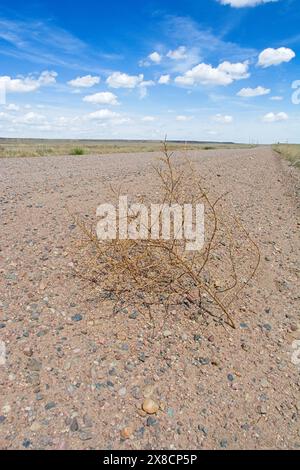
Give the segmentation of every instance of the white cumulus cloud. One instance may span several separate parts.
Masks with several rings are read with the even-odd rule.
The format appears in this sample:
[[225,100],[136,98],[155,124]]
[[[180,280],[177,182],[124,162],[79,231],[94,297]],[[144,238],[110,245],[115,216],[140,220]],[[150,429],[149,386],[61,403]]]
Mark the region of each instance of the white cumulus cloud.
[[178,48],[174,50],[170,50],[167,54],[167,58],[168,57],[173,60],[182,60],[186,58],[187,58],[187,50],[185,46],[179,46]]
[[253,7],[262,4],[274,2],[276,2],[279,0],[216,0],[223,5],[229,5],[232,7],[238,8],[247,7]]
[[189,121],[193,118],[191,116],[179,115],[176,116],[176,121],[180,122],[184,122]]
[[288,120],[288,116],[285,112],[281,112],[277,113],[270,112],[270,113],[265,114],[263,118],[263,121],[269,123],[284,121]]
[[190,86],[199,84],[204,85],[223,85],[223,86],[231,84],[235,80],[245,79],[249,77],[248,69],[249,65],[248,61],[241,63],[231,63],[226,61],[222,63],[216,68],[215,68],[209,64],[202,63],[197,65],[183,75],[175,77],[175,84]]
[[97,84],[99,84],[100,80],[100,77],[96,76],[86,75],[87,76],[78,77],[75,79],[69,81],[68,84],[73,87],[78,88],[89,88]]
[[110,92],[100,92],[95,94],[86,96],[83,99],[83,101],[95,104],[115,105],[119,105],[116,95]]
[[109,86],[113,88],[129,88],[131,89],[137,87],[144,80],[144,76],[143,74],[139,74],[138,76],[133,75],[129,75],[125,73],[118,72],[114,72],[108,77],[106,81]]
[[285,47],[281,47],[277,49],[272,48],[268,48],[264,50],[260,53],[258,61],[258,65],[264,68],[269,67],[273,65],[278,65],[285,62],[290,62],[296,56],[295,52],[291,49]]
[[142,119],[143,122],[151,122],[155,121],[155,117],[151,116],[144,116]]
[[0,76],[0,87],[7,92],[16,93],[25,93],[35,91],[41,87],[52,84],[56,82],[57,73],[53,71],[43,71],[37,79],[33,76],[29,76],[20,78],[12,78],[9,76]]
[[266,95],[270,93],[271,91],[272,90],[262,87],[263,86],[259,86],[255,88],[242,88],[237,94],[237,96],[244,97],[253,97]]
[[162,57],[159,53],[155,51],[156,52],[151,53],[148,57],[152,62],[159,64],[161,62],[162,58]]
[[166,84],[170,83],[170,75],[168,74],[164,75],[161,75],[158,81],[159,84]]
[[40,124],[45,122],[46,121],[46,117],[43,115],[33,112],[29,112],[22,116],[17,118],[15,121],[15,122],[28,125],[40,125]]
[[56,79],[58,75],[56,72],[52,71],[43,71],[38,79],[40,86],[44,86],[56,83]]
[[225,124],[229,124],[233,122],[233,117],[229,115],[216,114],[213,118],[214,121],[218,123]]
[[247,79],[250,75],[248,72],[249,63],[250,62],[246,61],[242,63],[230,63],[229,61],[225,61],[218,66],[218,70],[227,74],[234,80]]
[[9,111],[18,111],[20,110],[20,106],[19,106],[15,104],[11,103],[12,104],[8,104],[5,109]]
[[88,120],[110,120],[121,117],[119,116],[121,115],[108,109],[102,109],[95,112],[89,114],[84,117]]

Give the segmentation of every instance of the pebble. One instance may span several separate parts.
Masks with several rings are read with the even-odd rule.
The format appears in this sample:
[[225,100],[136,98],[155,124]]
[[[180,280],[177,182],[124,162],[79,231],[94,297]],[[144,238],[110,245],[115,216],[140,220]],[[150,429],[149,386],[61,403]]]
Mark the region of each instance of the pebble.
[[129,316],[130,319],[136,319],[138,317],[139,313],[137,311],[133,311]]
[[72,321],[77,322],[82,320],[83,318],[84,317],[80,314],[75,314],[75,315],[71,317]]
[[138,358],[141,362],[145,362],[146,358],[146,356],[144,352],[140,352],[142,353],[139,353]]
[[202,365],[208,365],[210,362],[209,358],[200,357],[198,360],[198,362]]
[[153,426],[157,424],[157,420],[154,418],[150,416],[151,417],[148,417],[146,422],[147,426]]
[[37,422],[35,422],[31,425],[30,430],[33,432],[37,432],[41,429],[41,425]]
[[10,413],[11,409],[11,406],[8,404],[7,404],[2,407],[2,411],[5,415],[6,414]]
[[126,363],[124,368],[127,372],[131,372],[133,371],[135,367],[133,363],[127,362],[129,363]]
[[45,405],[45,410],[49,410],[54,408],[56,407],[56,403],[54,402],[50,402]]
[[106,387],[107,386],[103,383],[96,383],[95,386],[96,389],[99,390]]
[[79,436],[80,440],[85,441],[92,439],[92,434],[86,431],[81,431],[79,434]]
[[6,417],[2,415],[0,417],[0,424],[2,424],[6,419]]
[[127,391],[125,387],[122,387],[119,391],[119,393],[118,391],[119,396],[124,397],[126,395]]
[[264,324],[263,327],[264,330],[268,331],[268,332],[272,330],[272,326],[269,324]]
[[159,410],[159,406],[155,401],[150,398],[146,398],[143,403],[142,408],[146,413],[151,414],[155,414]]
[[32,312],[31,315],[31,319],[34,320],[38,320],[40,316],[40,313],[38,312]]
[[264,394],[262,394],[259,396],[259,400],[261,401],[265,401],[264,402],[268,401],[269,397],[268,399],[268,395]]
[[78,431],[79,427],[78,422],[76,418],[76,417],[72,419],[70,425],[70,429],[73,433],[74,432]]
[[202,338],[201,335],[197,334],[195,334],[194,337],[194,341],[196,342],[200,342]]
[[267,409],[265,405],[259,405],[257,408],[258,413],[262,415],[268,414],[267,413]]
[[172,332],[170,330],[166,330],[163,332],[163,336],[165,337],[169,337],[172,336]]
[[269,387],[269,383],[267,379],[263,378],[261,381],[261,385],[264,389],[265,388]]
[[126,427],[122,429],[120,434],[121,434],[122,439],[128,439],[132,436],[133,432],[133,428],[129,426],[127,427]]
[[49,330],[42,330],[38,332],[37,335],[38,337],[42,337],[46,335],[47,334]]
[[24,448],[29,448],[31,444],[31,441],[27,439],[24,439],[23,443],[22,444]]
[[33,354],[33,350],[29,347],[25,347],[23,351],[24,355],[28,356],[26,357],[31,357]]
[[220,447],[223,448],[227,448],[228,444],[228,443],[227,439],[222,439],[220,442]]
[[232,374],[228,374],[227,377],[230,382],[233,382],[234,380],[234,376]]

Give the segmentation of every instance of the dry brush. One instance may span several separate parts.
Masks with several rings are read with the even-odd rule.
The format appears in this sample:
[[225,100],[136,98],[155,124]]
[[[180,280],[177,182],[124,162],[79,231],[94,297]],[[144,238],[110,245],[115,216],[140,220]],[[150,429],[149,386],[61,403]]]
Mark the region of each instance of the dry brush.
[[[205,188],[205,184],[189,160],[185,157],[179,159],[169,152],[166,142],[163,148],[162,156],[153,171],[160,189],[150,201],[140,198],[139,202],[145,203],[174,204],[203,204],[205,209],[205,244],[201,251],[186,251],[185,240],[177,240],[174,236],[169,239],[132,239],[98,240],[95,227],[88,226],[80,217],[75,218],[80,231],[75,258],[76,274],[89,282],[91,286],[99,292],[102,298],[110,299],[114,304],[115,313],[126,305],[134,306],[155,320],[155,316],[184,304],[186,313],[196,316],[211,316],[215,321],[235,327],[233,306],[237,298],[254,277],[259,265],[260,253],[256,243],[226,204],[226,195],[214,196]],[[112,187],[113,197],[117,203],[120,194],[120,190]]]

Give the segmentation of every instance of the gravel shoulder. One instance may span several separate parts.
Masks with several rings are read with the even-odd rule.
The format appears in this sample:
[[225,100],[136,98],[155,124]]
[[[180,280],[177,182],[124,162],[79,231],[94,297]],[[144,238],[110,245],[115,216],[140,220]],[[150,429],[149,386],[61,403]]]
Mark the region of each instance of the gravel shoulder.
[[[267,146],[251,149],[230,149],[190,152],[190,156],[210,187],[220,194],[229,190],[233,207],[261,249],[262,261],[257,275],[235,306],[236,330],[211,323],[191,321],[179,309],[156,324],[153,337],[153,326],[141,315],[128,310],[114,316],[109,301],[102,301],[88,289],[84,281],[73,277],[71,247],[78,233],[67,210],[92,219],[98,205],[106,200],[110,185],[124,184],[136,194],[150,191],[153,186],[150,169],[158,153],[91,156],[0,159],[0,347],[7,349],[0,357],[0,449],[300,449],[300,351],[297,357],[293,348],[300,344],[299,247],[299,204],[300,171],[292,168]],[[155,412],[151,414],[141,408],[146,397],[153,400]]]

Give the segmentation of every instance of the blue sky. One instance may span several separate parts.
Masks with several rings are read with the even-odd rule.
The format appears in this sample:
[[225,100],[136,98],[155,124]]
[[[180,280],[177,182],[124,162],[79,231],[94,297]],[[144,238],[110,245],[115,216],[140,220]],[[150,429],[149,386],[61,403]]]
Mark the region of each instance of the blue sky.
[[300,79],[300,2],[296,0],[166,0],[139,1],[135,0],[104,2],[87,0],[83,2],[63,1],[13,1],[2,0],[0,8],[0,137],[95,138],[161,139],[167,134],[169,139],[253,142],[267,143],[279,141],[299,142],[300,107],[297,88],[292,89],[292,84]]

